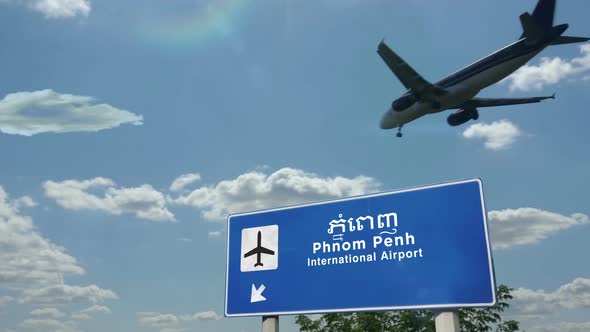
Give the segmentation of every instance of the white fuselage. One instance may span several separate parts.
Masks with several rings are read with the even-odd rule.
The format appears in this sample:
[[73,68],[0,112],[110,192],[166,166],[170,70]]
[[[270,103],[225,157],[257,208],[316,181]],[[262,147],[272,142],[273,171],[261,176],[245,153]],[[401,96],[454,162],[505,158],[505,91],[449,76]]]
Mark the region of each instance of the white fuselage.
[[[445,88],[448,93],[442,96],[437,100],[441,107],[435,107],[431,101],[418,101],[408,108],[402,111],[395,111],[390,107],[382,117],[380,125],[382,129],[390,129],[399,127],[423,116],[427,114],[435,113],[450,109],[458,108],[479,93],[483,89],[498,82],[508,76],[526,63],[541,51],[541,48],[500,63],[473,75],[469,76],[464,79]],[[499,52],[510,52],[508,47],[497,52],[464,68],[460,71],[467,71],[472,67],[482,64],[488,58]]]

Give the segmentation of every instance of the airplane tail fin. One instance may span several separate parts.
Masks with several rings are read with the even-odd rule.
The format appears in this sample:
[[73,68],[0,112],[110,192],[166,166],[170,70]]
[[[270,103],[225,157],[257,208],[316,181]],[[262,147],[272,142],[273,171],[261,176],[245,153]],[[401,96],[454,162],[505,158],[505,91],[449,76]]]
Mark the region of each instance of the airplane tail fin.
[[520,17],[521,24],[523,28],[523,33],[520,38],[526,38],[529,40],[538,40],[551,31],[553,27],[555,8],[556,0],[539,0],[534,10],[532,15],[527,12],[523,13]]
[[535,22],[543,27],[548,30],[553,27],[555,9],[556,5],[556,0],[540,0],[537,4],[533,12],[532,17]]
[[260,266],[264,266],[263,265],[262,263],[255,263],[254,267]]
[[523,33],[520,38],[525,38],[530,41],[534,41],[539,40],[545,35],[546,31],[543,26],[537,23],[533,16],[528,13],[523,13],[520,17],[521,24],[523,29]]
[[550,45],[555,45],[575,43],[585,42],[590,40],[589,38],[579,37],[561,36],[569,28],[569,24],[562,24],[554,26],[554,19],[556,0],[539,0],[532,14],[526,12],[519,16],[523,30],[523,33],[520,38],[526,38],[527,43],[531,44],[540,43],[547,43]]

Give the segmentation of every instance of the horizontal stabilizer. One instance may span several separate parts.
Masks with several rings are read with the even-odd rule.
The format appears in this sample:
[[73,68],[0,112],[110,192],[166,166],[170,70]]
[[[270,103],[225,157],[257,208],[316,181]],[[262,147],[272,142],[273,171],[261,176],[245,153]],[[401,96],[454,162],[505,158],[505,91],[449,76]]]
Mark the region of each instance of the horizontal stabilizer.
[[562,36],[561,36],[557,38],[550,44],[553,45],[568,44],[575,43],[579,43],[583,42],[590,41],[590,38],[584,37],[583,37]]

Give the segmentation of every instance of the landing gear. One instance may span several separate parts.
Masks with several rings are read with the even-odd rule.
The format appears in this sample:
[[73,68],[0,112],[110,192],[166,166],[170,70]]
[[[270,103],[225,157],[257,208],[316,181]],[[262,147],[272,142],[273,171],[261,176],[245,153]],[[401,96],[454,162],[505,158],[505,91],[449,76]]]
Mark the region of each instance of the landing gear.
[[396,133],[396,137],[401,138],[403,136],[401,132],[401,130],[403,126],[404,125],[398,127],[398,132]]

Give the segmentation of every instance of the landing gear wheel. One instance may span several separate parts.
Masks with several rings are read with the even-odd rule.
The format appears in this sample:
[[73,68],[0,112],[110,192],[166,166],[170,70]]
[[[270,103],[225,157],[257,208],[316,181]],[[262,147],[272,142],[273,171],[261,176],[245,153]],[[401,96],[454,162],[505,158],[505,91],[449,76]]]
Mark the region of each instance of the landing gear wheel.
[[399,133],[396,133],[396,137],[401,138],[403,136],[401,132],[397,132]]
[[396,137],[401,138],[402,136],[401,130],[403,126],[404,125],[402,125],[398,127],[398,132],[396,133]]

